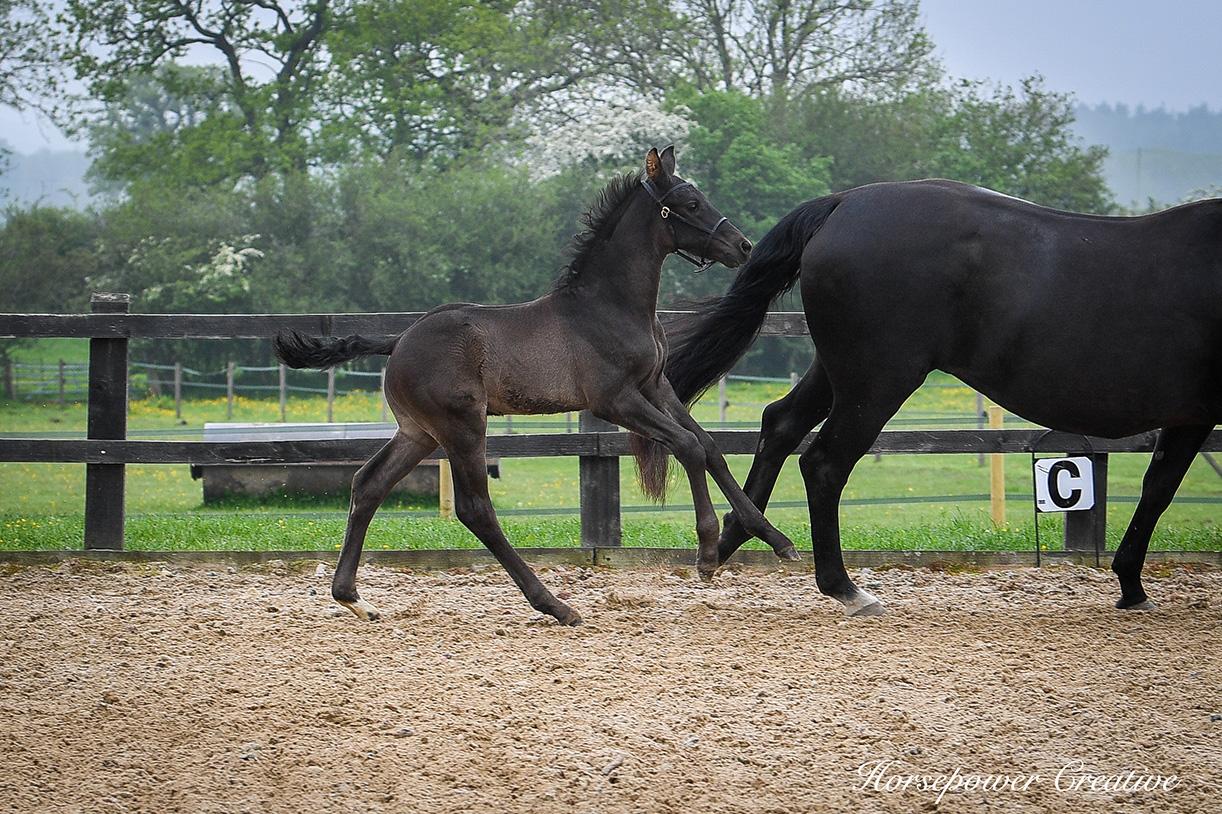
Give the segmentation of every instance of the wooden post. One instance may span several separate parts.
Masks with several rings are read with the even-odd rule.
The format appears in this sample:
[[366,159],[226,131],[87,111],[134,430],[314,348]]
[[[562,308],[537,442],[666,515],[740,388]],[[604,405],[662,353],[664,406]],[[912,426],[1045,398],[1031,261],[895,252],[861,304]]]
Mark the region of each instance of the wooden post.
[[452,520],[455,516],[454,505],[454,487],[451,466],[448,458],[442,458],[439,462],[439,512],[442,519]]
[[228,362],[226,372],[227,402],[227,419],[232,420],[233,416],[235,385],[235,362]]
[[[620,462],[618,456],[602,456],[594,455],[579,457],[579,474],[581,537],[581,546],[585,548],[606,547],[618,547],[622,545],[622,530],[620,512]],[[597,418],[587,410],[579,413],[579,432],[610,432],[619,430],[615,425]]]
[[279,400],[280,416],[282,423],[286,421],[287,400],[287,366],[281,362],[278,367]]
[[1067,551],[1104,551],[1106,546],[1107,479],[1108,456],[1105,452],[1090,455],[1092,461],[1095,502],[1091,509],[1065,513],[1063,549]]
[[[90,340],[87,433],[88,439],[125,440],[128,402],[128,339],[94,338]],[[124,542],[125,482],[125,464],[86,464],[86,479],[84,548],[122,550]],[[130,294],[94,293],[91,298],[91,311],[95,313],[127,313],[130,309]]]
[[[1004,454],[1000,453],[991,453],[990,458],[990,500],[992,521],[996,526],[1004,526],[1006,513],[1005,498]],[[1001,429],[1003,425],[1003,411],[1001,407],[993,405],[988,408],[989,424],[990,429]]]
[[176,418],[181,419],[182,381],[182,366],[181,362],[175,362],[174,367],[174,379],[173,386]]
[[[985,423],[986,413],[984,406],[984,399],[983,394],[977,391],[975,395],[976,399],[977,428],[982,429]],[[978,466],[983,468],[985,464],[985,453],[978,453]]]
[[384,424],[388,422],[388,404],[385,393],[386,377],[386,366],[381,369],[380,375],[379,390],[379,395],[381,411],[381,420]]
[[66,374],[65,369],[66,365],[64,359],[58,360],[58,388],[59,406],[61,410],[66,409]]
[[335,397],[335,368],[333,367],[327,369],[327,422],[333,422],[334,405]]

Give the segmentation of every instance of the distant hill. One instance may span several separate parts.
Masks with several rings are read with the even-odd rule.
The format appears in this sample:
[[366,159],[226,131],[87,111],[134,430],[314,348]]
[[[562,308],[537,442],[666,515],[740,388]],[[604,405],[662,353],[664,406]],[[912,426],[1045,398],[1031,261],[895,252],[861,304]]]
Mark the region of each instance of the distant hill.
[[1222,111],[1212,111],[1203,106],[1184,112],[1170,112],[1164,109],[1129,108],[1124,105],[1103,105],[1094,106],[1078,105],[1073,130],[1087,143],[1106,145],[1112,152],[1104,165],[1105,175],[1117,201],[1123,206],[1144,209],[1151,199],[1162,206],[1177,203],[1189,197],[1200,197],[1201,189],[1216,195],[1222,192]]
[[84,176],[91,163],[84,152],[42,150],[32,154],[11,153],[7,157],[7,165],[0,168],[0,205],[12,204],[27,205],[37,202],[47,205],[84,208],[90,198]]

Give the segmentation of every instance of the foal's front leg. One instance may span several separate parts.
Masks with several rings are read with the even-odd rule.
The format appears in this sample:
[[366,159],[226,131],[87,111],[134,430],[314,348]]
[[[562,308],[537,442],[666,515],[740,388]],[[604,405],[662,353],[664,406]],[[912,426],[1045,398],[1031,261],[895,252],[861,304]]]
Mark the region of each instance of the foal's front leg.
[[[757,537],[772,547],[778,558],[789,561],[799,561],[801,557],[792,541],[768,521],[763,513],[745,493],[734,478],[723,455],[713,439],[694,419],[665,379],[659,389],[664,406],[677,423],[692,433],[699,441],[703,449],[707,469],[731,505],[735,518],[750,535]],[[719,554],[718,561],[722,562],[725,558]]]
[[703,580],[711,580],[719,565],[718,552],[719,523],[706,480],[705,451],[696,435],[682,426],[639,391],[629,391],[618,395],[608,408],[590,409],[596,416],[620,425],[631,431],[665,445],[684,469],[689,479],[695,511],[698,542],[697,570]]

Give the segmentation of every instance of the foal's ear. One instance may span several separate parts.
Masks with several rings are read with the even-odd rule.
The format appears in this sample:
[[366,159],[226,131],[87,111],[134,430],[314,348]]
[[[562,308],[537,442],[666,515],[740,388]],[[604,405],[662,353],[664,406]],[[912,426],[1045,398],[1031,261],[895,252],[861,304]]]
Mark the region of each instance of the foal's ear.
[[661,158],[656,148],[651,148],[645,159],[645,169],[648,180],[652,183],[656,184],[662,180],[666,172]]
[[673,145],[665,147],[660,156],[663,165],[669,174],[674,174],[676,169],[676,162]]

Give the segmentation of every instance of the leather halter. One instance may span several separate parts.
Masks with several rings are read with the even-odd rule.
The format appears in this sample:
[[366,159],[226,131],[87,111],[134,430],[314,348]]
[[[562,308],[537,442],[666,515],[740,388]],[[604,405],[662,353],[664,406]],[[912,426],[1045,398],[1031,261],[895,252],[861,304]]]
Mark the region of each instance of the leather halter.
[[685,187],[695,187],[691,182],[684,181],[671,187],[666,193],[659,195],[647,178],[642,180],[642,185],[653,199],[661,208],[661,215],[674,240],[674,227],[670,220],[672,217],[697,230],[708,234],[698,258],[676,247],[674,253],[696,266],[696,274],[707,270],[715,261],[707,258],[707,251],[710,243],[720,226],[728,220],[724,215],[711,229],[685,217],[665,204],[665,200],[674,192]]

